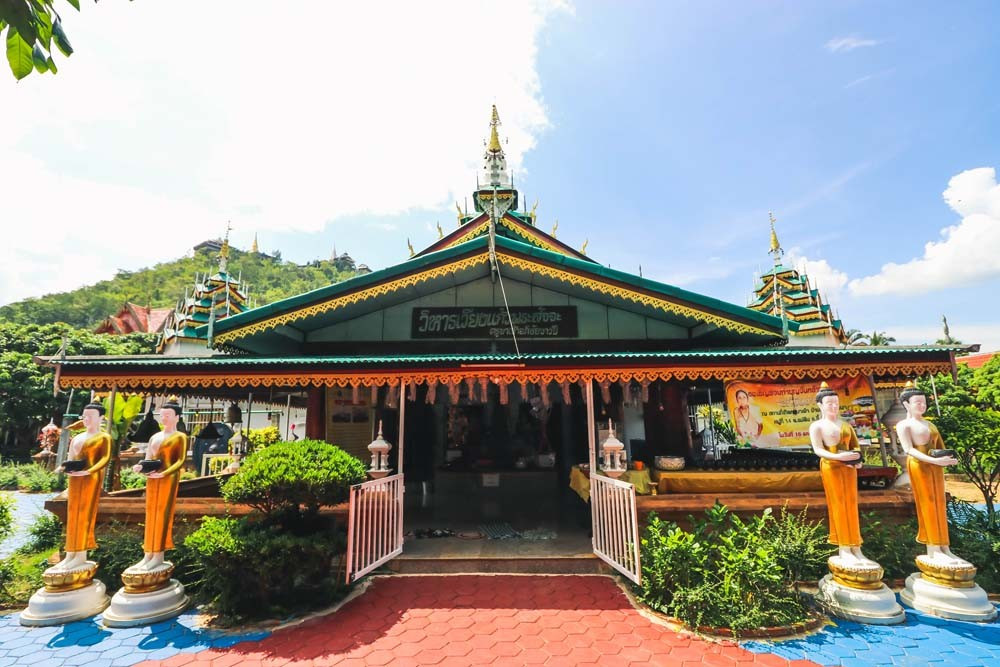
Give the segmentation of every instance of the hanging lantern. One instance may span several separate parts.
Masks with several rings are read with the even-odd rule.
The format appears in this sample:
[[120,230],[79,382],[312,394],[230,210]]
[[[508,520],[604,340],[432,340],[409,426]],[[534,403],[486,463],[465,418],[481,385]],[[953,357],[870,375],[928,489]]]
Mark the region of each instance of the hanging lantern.
[[392,447],[383,437],[381,419],[378,424],[378,431],[376,439],[367,446],[372,455],[371,467],[368,473],[373,479],[378,479],[386,476],[390,471],[388,467],[388,454]]
[[228,408],[226,414],[226,423],[233,424],[242,423],[243,418],[241,408],[234,401]]

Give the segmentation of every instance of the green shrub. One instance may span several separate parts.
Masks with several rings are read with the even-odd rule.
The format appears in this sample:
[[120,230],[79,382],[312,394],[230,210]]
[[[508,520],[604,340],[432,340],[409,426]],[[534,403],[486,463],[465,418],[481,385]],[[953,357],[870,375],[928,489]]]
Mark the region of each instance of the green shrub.
[[954,500],[949,503],[948,509],[950,548],[955,554],[971,562],[978,570],[976,578],[977,583],[989,593],[1000,593],[1000,525],[986,511],[980,510],[965,502]]
[[45,512],[38,516],[29,529],[29,539],[17,550],[23,554],[30,554],[53,550],[63,545],[63,525],[57,516],[48,512]]
[[915,557],[924,551],[923,546],[916,542],[917,527],[915,518],[901,523],[888,522],[876,512],[867,512],[860,516],[861,531],[863,543],[862,550],[867,557],[879,563],[883,567],[885,579],[904,579],[915,570]]
[[[792,525],[799,517],[783,515],[780,526],[774,527],[775,520],[769,513],[743,520],[718,503],[707,511],[705,519],[693,519],[693,531],[684,531],[672,522],[663,522],[651,513],[648,526],[641,541],[642,559],[642,582],[639,596],[646,604],[677,618],[693,628],[703,625],[731,628],[735,634],[747,629],[792,624],[807,620],[809,612],[803,598],[790,587],[794,573],[815,565],[815,561],[800,567],[788,563],[795,553],[813,553],[817,561],[822,551],[815,548],[812,529]],[[782,531],[795,533],[799,546],[780,552],[773,535]]]
[[0,490],[18,490],[18,466],[11,464],[5,464],[0,467]]
[[[98,526],[97,539],[98,547],[90,552],[89,558],[99,563],[96,578],[104,582],[111,593],[122,587],[121,572],[140,561],[144,555],[142,546],[143,532],[143,525],[114,522],[105,526]],[[173,532],[174,549],[167,551],[164,557],[175,565],[173,578],[178,579],[185,587],[188,593],[195,594],[201,582],[201,568],[200,557],[194,555],[184,544],[184,535],[191,533],[192,526],[183,521],[175,521]]]
[[14,523],[13,514],[15,503],[14,499],[4,493],[0,497],[0,544],[13,534],[14,528]]
[[344,536],[328,525],[307,535],[296,535],[272,524],[244,519],[207,517],[200,528],[187,537],[185,545],[204,567],[199,598],[228,621],[236,622],[247,619],[281,616],[291,611],[332,603],[345,588],[333,559],[344,551]]
[[129,467],[123,467],[120,471],[120,483],[122,489],[137,489],[146,487],[147,479],[145,475],[135,472]]
[[304,440],[295,442],[279,442],[255,452],[244,460],[239,471],[222,486],[222,495],[228,502],[247,504],[262,512],[271,519],[294,523],[303,518],[310,519],[315,517],[320,507],[334,505],[345,501],[348,497],[349,487],[364,480],[366,475],[365,468],[360,461],[339,448],[322,441]]
[[789,513],[784,506],[779,515],[763,522],[763,537],[773,545],[775,555],[784,572],[784,579],[797,587],[797,582],[818,580],[828,572],[826,561],[833,553],[833,547],[828,542],[828,531],[822,522],[809,520],[805,508],[799,514]]
[[249,451],[255,451],[279,442],[281,438],[279,429],[273,425],[258,429],[248,429],[246,435],[249,446]]
[[22,607],[26,605],[31,595],[43,586],[42,573],[49,566],[48,559],[50,552],[24,555],[16,553],[6,559],[0,560],[0,604],[13,607]]

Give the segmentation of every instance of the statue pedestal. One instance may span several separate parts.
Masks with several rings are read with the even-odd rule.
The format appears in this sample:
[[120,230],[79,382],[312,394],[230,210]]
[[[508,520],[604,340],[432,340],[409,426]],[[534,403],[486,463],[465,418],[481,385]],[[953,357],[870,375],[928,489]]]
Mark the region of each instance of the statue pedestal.
[[828,613],[843,619],[869,624],[882,625],[894,625],[905,621],[905,612],[896,600],[895,594],[880,581],[878,587],[865,589],[849,587],[835,581],[832,574],[827,574],[819,583],[818,601]]
[[135,565],[125,570],[122,575],[124,587],[113,596],[109,606],[102,616],[103,624],[109,627],[131,627],[151,624],[176,617],[189,605],[189,597],[185,594],[183,585],[175,579],[169,579],[174,569],[173,563],[165,562],[151,571],[137,569]]
[[107,607],[109,602],[105,585],[99,581],[91,581],[87,586],[73,590],[58,592],[51,592],[43,588],[31,596],[28,606],[19,616],[20,624],[26,626],[44,626],[59,625],[95,616]]
[[912,608],[938,617],[956,620],[980,622],[989,622],[997,618],[997,610],[989,600],[985,591],[973,582],[971,586],[961,587],[947,586],[931,582],[918,572],[910,575],[906,580],[904,589],[900,594],[903,603]]
[[93,580],[98,565],[92,561],[86,561],[81,565],[68,570],[61,570],[55,567],[48,568],[42,575],[45,586],[30,597],[28,608],[20,614],[19,622],[25,626],[48,626],[62,624],[90,617],[99,613],[109,604],[105,586],[102,582]]

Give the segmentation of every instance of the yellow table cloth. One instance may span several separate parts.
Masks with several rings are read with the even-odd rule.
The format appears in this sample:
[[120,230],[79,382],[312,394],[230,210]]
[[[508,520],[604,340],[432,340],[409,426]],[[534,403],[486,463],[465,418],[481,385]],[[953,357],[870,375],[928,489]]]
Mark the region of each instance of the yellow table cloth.
[[[654,486],[648,469],[640,470],[628,470],[617,479],[634,485],[638,495],[651,495]],[[589,475],[580,470],[578,466],[571,467],[569,485],[585,502],[589,502],[590,492],[590,484]]]
[[665,471],[653,470],[653,478],[657,483],[659,493],[708,493],[727,492],[734,493],[823,491],[823,486],[819,470],[767,471]]

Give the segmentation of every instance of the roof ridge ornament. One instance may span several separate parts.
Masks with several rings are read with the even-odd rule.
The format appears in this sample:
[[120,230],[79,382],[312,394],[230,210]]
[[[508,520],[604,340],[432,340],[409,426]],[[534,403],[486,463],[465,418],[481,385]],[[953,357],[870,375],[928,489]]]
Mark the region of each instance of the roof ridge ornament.
[[502,153],[502,147],[499,140],[497,128],[500,123],[500,121],[496,105],[494,104],[492,108],[490,127],[491,127],[491,133],[488,147],[488,151],[492,153]]
[[779,242],[776,234],[775,225],[776,220],[771,211],[769,211],[770,231],[770,247],[769,254],[771,254],[774,259],[775,265],[779,265],[784,252]]

